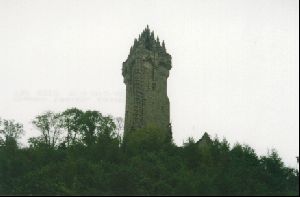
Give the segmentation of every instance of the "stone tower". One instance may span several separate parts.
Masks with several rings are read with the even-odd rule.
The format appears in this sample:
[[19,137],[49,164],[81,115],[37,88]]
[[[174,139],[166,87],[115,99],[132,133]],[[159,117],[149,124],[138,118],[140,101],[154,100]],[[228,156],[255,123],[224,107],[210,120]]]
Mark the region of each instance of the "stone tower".
[[149,126],[153,126],[161,129],[167,132],[169,131],[170,121],[170,113],[169,100],[167,94],[167,79],[169,75],[169,71],[171,68],[171,56],[166,51],[164,40],[161,44],[158,37],[155,40],[154,31],[150,32],[149,26],[139,35],[139,38],[134,40],[134,43],[130,50],[127,60],[123,62],[122,73],[126,87],[126,110],[125,114],[124,137],[130,132],[140,128],[143,128]]

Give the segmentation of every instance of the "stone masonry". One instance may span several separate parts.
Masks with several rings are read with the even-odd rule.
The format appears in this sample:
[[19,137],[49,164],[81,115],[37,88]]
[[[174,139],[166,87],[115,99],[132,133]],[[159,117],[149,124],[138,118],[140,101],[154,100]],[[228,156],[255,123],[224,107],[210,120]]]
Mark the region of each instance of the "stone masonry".
[[154,126],[166,131],[169,129],[170,117],[170,113],[169,100],[167,94],[167,79],[169,75],[169,71],[171,68],[171,56],[166,51],[164,42],[161,44],[158,37],[155,39],[153,30],[151,33],[148,26],[139,36],[139,39],[134,39],[134,44],[131,48],[127,60],[123,62],[122,73],[126,87],[126,110],[125,114],[124,137],[126,137],[127,133],[137,129],[149,126]]

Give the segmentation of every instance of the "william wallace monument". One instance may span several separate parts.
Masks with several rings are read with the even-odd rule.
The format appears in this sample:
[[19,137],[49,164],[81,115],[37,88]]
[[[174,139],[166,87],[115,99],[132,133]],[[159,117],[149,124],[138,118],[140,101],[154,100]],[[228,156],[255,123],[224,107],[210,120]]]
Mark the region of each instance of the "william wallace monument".
[[130,48],[130,52],[126,61],[123,62],[122,73],[126,87],[126,110],[125,114],[124,137],[130,132],[150,126],[153,126],[160,129],[160,130],[168,132],[170,128],[170,113],[169,100],[167,94],[167,79],[169,75],[169,71],[171,68],[171,55],[167,53],[164,42],[160,43],[159,38],[155,38],[153,30],[151,33],[148,25],[139,36],[139,38],[134,40],[134,45]]

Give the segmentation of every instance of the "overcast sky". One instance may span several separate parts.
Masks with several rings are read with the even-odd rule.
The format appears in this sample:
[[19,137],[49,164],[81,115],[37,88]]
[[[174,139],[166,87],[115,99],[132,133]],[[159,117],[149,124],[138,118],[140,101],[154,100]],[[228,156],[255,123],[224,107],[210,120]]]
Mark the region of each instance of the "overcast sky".
[[168,82],[168,95],[170,100],[171,116],[174,140],[179,145],[190,136],[198,140],[206,130],[213,138],[216,134],[221,138],[226,137],[231,144],[238,142],[250,145],[261,155],[267,153],[268,149],[275,148],[289,166],[296,167],[296,157],[299,153],[299,39],[299,0],[230,0],[224,1],[206,0],[184,1],[142,0],[130,1],[50,0],[46,1],[20,0],[0,0],[0,117],[19,121],[25,125],[27,138],[38,134],[30,123],[35,116],[47,110],[59,112],[71,107],[96,110],[108,115],[125,117],[125,87],[121,72],[122,62],[126,60],[130,47],[147,24],[161,40],[165,40],[167,50],[172,56],[172,68]]

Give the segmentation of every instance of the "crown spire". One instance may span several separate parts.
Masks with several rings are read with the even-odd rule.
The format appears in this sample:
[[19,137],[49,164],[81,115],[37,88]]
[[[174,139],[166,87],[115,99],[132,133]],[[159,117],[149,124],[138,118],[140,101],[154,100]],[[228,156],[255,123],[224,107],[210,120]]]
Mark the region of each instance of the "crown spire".
[[132,50],[133,51],[137,48],[143,48],[148,50],[162,53],[166,53],[165,43],[164,42],[161,44],[158,36],[157,35],[155,39],[155,34],[153,30],[151,31],[149,27],[149,25],[148,24],[144,30],[143,30],[141,34],[139,34],[138,39],[135,39],[134,42]]
[[[151,31],[148,24],[144,30],[139,34],[138,38],[134,39],[134,42],[131,48],[130,47],[130,52],[126,61],[129,61],[136,58],[137,57],[146,56],[151,59],[152,56],[154,61],[155,59],[156,64],[171,70],[171,55],[167,53],[165,45],[165,41],[160,42],[159,36],[155,35],[155,34],[153,30]],[[126,73],[128,69],[125,65],[122,73]]]

